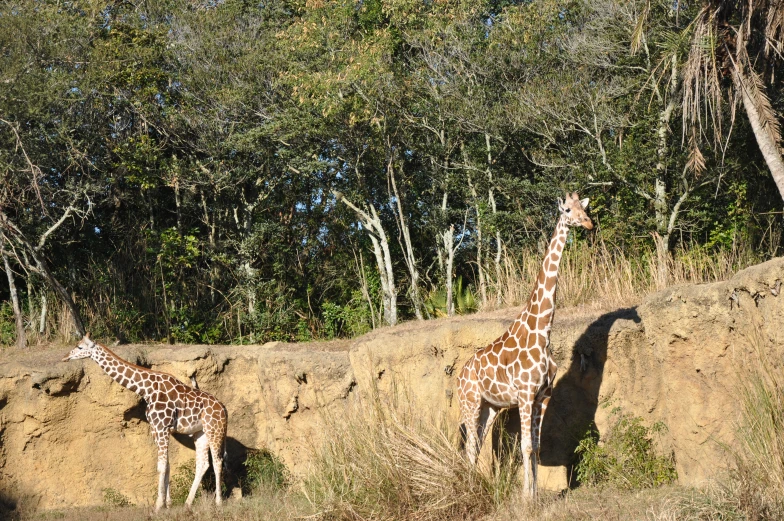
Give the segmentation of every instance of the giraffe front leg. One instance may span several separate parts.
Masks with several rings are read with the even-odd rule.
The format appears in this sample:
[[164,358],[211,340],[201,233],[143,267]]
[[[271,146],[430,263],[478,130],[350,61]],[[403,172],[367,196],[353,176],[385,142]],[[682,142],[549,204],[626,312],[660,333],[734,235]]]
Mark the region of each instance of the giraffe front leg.
[[544,416],[552,394],[552,386],[548,385],[537,394],[533,407],[532,416],[532,457],[533,491],[535,495],[537,489],[538,466],[540,461],[541,433]]
[[207,437],[201,432],[194,435],[194,441],[196,452],[196,465],[194,481],[191,487],[185,503],[186,507],[190,508],[197,492],[202,479],[209,466],[209,443]]
[[156,513],[164,506],[165,498],[167,497],[169,465],[168,458],[168,431],[164,430],[162,431],[154,431],[154,435],[158,450],[158,457],[157,468],[159,477],[158,482],[158,494],[155,507]]
[[534,398],[534,393],[530,391],[523,391],[518,394],[519,411],[521,423],[521,450],[523,461],[524,483],[523,482],[524,493],[529,497],[533,497],[535,492],[536,481],[535,474],[536,470],[532,467],[536,464],[536,458],[531,457],[533,453],[532,434],[532,413]]
[[470,464],[475,465],[481,446],[481,441],[479,437],[479,428],[481,409],[481,402],[475,402],[465,398],[460,402],[462,422],[465,430],[465,452]]

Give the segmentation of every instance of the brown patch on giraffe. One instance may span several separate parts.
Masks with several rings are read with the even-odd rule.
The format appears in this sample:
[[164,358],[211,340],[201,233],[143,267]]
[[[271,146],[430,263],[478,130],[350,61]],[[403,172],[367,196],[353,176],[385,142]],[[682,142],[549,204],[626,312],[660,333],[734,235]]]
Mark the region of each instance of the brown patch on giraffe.
[[540,313],[546,312],[551,310],[552,308],[552,300],[550,299],[546,299],[541,303],[540,308]]
[[531,361],[529,357],[522,357],[522,362],[521,360],[522,368],[522,369],[528,371],[533,365],[532,359]]
[[514,363],[514,360],[517,358],[519,350],[517,348],[513,350],[504,350],[499,358],[499,366],[508,366]]
[[540,312],[540,304],[538,303],[533,303],[528,307],[528,312],[533,315],[538,315]]
[[550,277],[545,283],[545,287],[548,292],[551,292],[555,286],[557,281],[557,279],[554,275],[554,277]]
[[494,379],[496,375],[495,367],[491,366],[489,366],[485,368],[485,373],[489,378]]
[[529,350],[528,355],[530,359],[534,364],[538,364],[539,363],[541,359],[542,353],[540,349],[533,349]]
[[536,284],[539,285],[543,284],[546,278],[546,275],[545,270],[540,270],[538,276]]
[[547,336],[543,334],[538,334],[537,337],[536,345],[541,346],[539,347],[544,348],[547,344],[547,340],[548,342]]
[[498,355],[492,351],[487,354],[487,358],[488,364],[495,366],[498,362]]
[[537,327],[537,317],[532,314],[527,317],[526,321],[526,325],[529,330],[535,330]]
[[517,339],[515,337],[511,336],[506,339],[506,340],[503,344],[504,349],[505,348],[512,348],[517,347],[518,343]]
[[546,316],[541,316],[538,320],[537,328],[538,330],[542,330],[546,328],[549,325],[550,321],[550,316],[548,315],[544,315]]

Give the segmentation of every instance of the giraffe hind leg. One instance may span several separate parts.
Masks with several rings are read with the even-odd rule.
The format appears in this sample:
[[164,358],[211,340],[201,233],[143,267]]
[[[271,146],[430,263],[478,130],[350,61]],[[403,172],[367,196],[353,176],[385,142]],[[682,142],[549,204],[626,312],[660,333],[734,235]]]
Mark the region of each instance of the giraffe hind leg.
[[156,512],[160,510],[164,505],[168,492],[169,463],[168,460],[168,431],[164,429],[158,431],[154,431],[154,436],[158,451],[158,459],[157,468],[159,477],[158,482],[158,494],[155,507]]
[[222,480],[223,460],[225,456],[225,430],[220,430],[217,432],[211,432],[207,433],[212,460],[216,483],[215,499],[216,505],[222,505]]
[[[533,406],[532,417],[532,455],[534,459],[534,470],[540,459],[541,438],[541,434],[544,416],[552,394],[552,387],[548,385],[541,390],[537,395]],[[536,487],[536,469],[534,471],[534,487]]]

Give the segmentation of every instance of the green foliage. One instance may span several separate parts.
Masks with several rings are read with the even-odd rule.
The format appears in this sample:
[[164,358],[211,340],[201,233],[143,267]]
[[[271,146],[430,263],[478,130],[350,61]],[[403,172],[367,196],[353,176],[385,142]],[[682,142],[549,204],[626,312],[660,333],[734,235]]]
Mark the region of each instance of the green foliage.
[[[475,295],[470,285],[463,288],[463,276],[457,276],[454,282],[453,289],[453,295],[455,312],[462,315],[471,313],[476,311],[478,307],[478,303]],[[430,315],[434,317],[442,317],[447,315],[447,293],[446,288],[440,288],[430,292],[425,302],[425,308]]]
[[578,481],[588,485],[606,485],[624,489],[638,489],[655,487],[674,482],[677,476],[673,454],[668,455],[658,454],[653,437],[667,431],[663,422],[656,422],[650,427],[645,426],[642,419],[622,412],[618,407],[611,412],[615,419],[608,432],[600,438],[598,431],[590,429],[580,441],[575,451],[579,461],[575,468]]
[[[422,2],[415,0],[220,2],[146,2],[0,2],[0,136],[0,208],[33,246],[72,204],[73,210],[40,249],[57,280],[74,296],[92,328],[132,341],[166,338],[183,342],[254,342],[355,336],[379,324],[380,291],[373,239],[352,210],[334,200],[335,189],[378,218],[387,236],[402,321],[414,316],[412,301],[425,287],[411,288],[407,264],[418,266],[420,285],[432,284],[442,245],[433,238],[455,225],[455,302],[458,314],[477,309],[476,295],[502,291],[502,279],[480,288],[477,273],[503,279],[492,264],[497,246],[508,255],[533,250],[552,233],[554,198],[576,188],[591,197],[597,237],[628,258],[650,260],[651,232],[663,232],[673,218],[668,247],[714,255],[740,242],[771,257],[781,252],[780,198],[744,117],[732,118],[731,103],[715,103],[728,112],[709,119],[734,131],[722,144],[701,143],[705,169],[688,169],[690,153],[681,134],[685,113],[669,104],[683,89],[683,69],[675,69],[676,91],[670,93],[670,57],[683,67],[700,5],[680,4],[675,17],[668,2],[649,2],[633,21],[624,2],[516,1]],[[431,317],[446,313],[444,282],[438,282],[426,303]],[[762,79],[774,109],[782,109],[782,84]],[[46,283],[34,277],[18,281],[20,294],[40,294]],[[409,231],[413,257],[406,262],[398,203]],[[15,273],[33,273],[22,255],[12,260]],[[3,318],[0,342],[8,342],[8,322]],[[769,76],[774,79],[782,63],[775,59]],[[51,315],[62,312],[52,298]],[[503,297],[486,302],[520,302]],[[362,283],[370,295],[355,293]],[[0,284],[0,302],[9,296]]]
[[243,463],[246,471],[246,480],[242,484],[243,493],[253,492],[261,487],[276,489],[283,489],[290,483],[291,477],[283,462],[275,455],[267,449],[252,449],[248,451],[246,459]]
[[15,343],[16,333],[16,329],[15,320],[11,303],[7,301],[5,302],[0,302],[0,345],[12,345]]
[[132,506],[131,500],[115,489],[111,488],[102,488],[103,501],[105,505],[116,508],[121,507]]
[[371,330],[372,322],[370,314],[371,310],[359,291],[354,291],[351,300],[343,306],[328,302],[322,303],[322,312],[324,327],[324,336],[329,339],[336,338],[341,336],[354,337],[365,333]]
[[[172,505],[183,505],[187,499],[190,489],[195,478],[195,459],[191,459],[178,467],[175,471],[170,474],[169,486],[170,496],[172,501]],[[202,486],[197,489],[196,498],[200,497],[201,491],[204,485],[206,479],[206,475],[202,482]],[[157,499],[157,488],[155,492]]]

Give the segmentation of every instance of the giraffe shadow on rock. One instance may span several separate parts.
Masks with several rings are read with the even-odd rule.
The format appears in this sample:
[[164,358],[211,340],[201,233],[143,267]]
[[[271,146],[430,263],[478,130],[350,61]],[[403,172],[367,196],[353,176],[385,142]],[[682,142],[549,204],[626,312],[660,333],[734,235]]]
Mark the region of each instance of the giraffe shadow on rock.
[[[557,372],[564,375],[557,379],[549,405],[543,420],[541,439],[540,464],[547,467],[561,466],[566,467],[569,488],[580,486],[573,468],[577,462],[575,452],[580,440],[588,430],[595,427],[595,418],[607,355],[610,332],[616,321],[627,320],[638,324],[641,320],[635,307],[616,310],[600,316],[585,329],[571,349],[571,361],[563,360]],[[493,431],[493,448],[495,458],[502,460],[509,457],[510,449],[509,443],[501,440],[518,440],[520,433],[520,416],[516,410],[505,411],[495,423]]]

